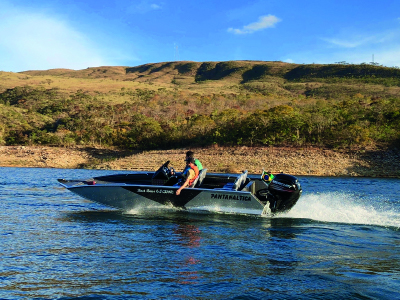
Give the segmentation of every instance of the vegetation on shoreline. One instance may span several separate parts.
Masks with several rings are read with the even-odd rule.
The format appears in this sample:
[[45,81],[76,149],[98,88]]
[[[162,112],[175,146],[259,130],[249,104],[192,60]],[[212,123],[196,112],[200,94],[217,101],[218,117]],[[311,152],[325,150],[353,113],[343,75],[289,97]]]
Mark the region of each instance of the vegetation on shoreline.
[[108,67],[90,68],[78,71],[66,70],[30,71],[19,73],[0,72],[0,145],[41,145],[70,146],[74,145],[112,147],[124,149],[167,149],[191,146],[203,147],[212,145],[229,146],[314,146],[330,148],[368,148],[398,146],[400,141],[400,69],[370,65],[300,65],[277,62],[231,61],[227,62],[175,62],[151,64],[131,68],[121,67]]

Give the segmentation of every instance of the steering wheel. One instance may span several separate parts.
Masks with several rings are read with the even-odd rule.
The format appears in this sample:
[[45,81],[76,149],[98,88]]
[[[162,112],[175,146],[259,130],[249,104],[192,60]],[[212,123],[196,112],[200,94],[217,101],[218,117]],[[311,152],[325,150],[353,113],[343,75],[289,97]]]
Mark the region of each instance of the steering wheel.
[[168,180],[170,177],[170,171],[168,167],[168,166],[170,162],[171,161],[167,161],[155,172],[152,178],[152,179],[156,179],[156,177],[160,177],[160,175],[161,173],[163,177]]

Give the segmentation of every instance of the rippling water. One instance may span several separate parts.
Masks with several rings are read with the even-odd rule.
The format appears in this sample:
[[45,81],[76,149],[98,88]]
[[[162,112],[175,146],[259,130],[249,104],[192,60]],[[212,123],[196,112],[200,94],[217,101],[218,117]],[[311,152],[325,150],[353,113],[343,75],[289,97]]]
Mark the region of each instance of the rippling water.
[[289,213],[273,218],[212,213],[194,213],[170,209],[121,213],[84,200],[59,186],[56,178],[82,178],[115,173],[110,171],[10,168],[0,168],[0,216],[1,226],[0,261],[0,298],[9,299],[124,299],[129,298],[136,299],[320,299],[398,299],[400,286],[400,179],[299,177],[303,188],[303,194],[298,203]]

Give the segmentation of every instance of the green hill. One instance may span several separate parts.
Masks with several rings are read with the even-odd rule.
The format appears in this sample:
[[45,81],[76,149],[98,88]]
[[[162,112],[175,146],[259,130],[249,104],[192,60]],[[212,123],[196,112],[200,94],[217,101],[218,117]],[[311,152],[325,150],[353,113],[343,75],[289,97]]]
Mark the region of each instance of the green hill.
[[99,67],[80,70],[57,69],[16,73],[0,72],[0,144],[32,144],[105,146],[135,149],[147,149],[218,145],[249,145],[300,146],[309,145],[334,148],[371,148],[398,145],[400,138],[400,69],[371,65],[345,65],[341,64],[323,65],[303,65],[278,62],[253,61],[197,62],[176,62],[155,63],[132,67]]

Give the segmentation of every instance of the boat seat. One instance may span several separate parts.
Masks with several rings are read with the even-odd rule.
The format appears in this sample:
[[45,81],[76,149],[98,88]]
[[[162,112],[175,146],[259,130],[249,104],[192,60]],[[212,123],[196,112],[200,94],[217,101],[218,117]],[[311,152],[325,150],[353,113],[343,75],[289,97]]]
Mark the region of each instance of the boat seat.
[[190,187],[199,187],[202,183],[202,182],[204,179],[206,175],[207,169],[202,169],[199,173],[198,177],[195,180]]
[[228,183],[224,185],[223,190],[241,190],[245,184],[246,183],[247,175],[248,171],[246,169],[244,172],[237,177],[233,183]]
[[241,191],[245,191],[249,192],[253,194],[255,193],[255,182],[253,181],[249,181],[246,185]]
[[247,176],[248,171],[246,169],[242,174],[238,176],[233,185],[233,189],[236,190],[241,190],[244,186],[246,182]]

